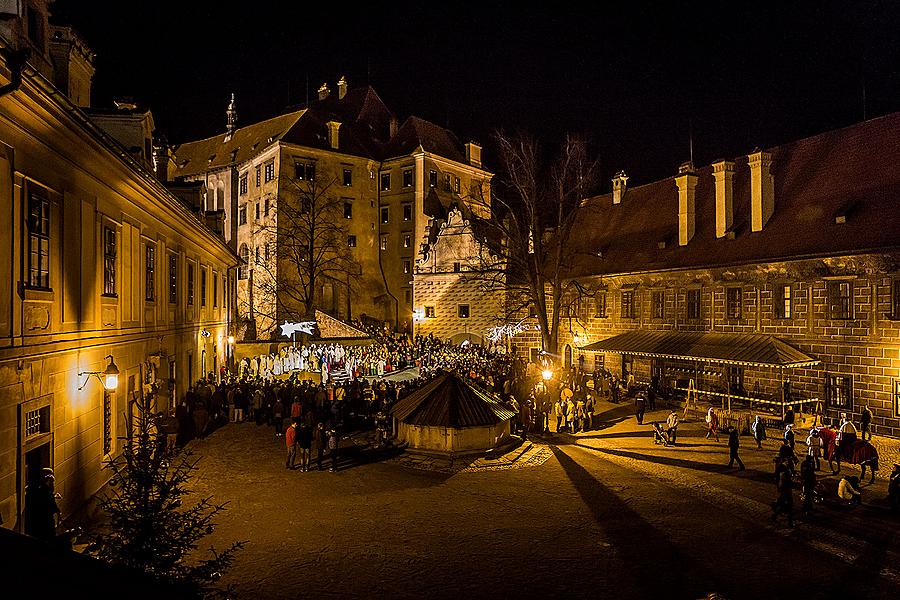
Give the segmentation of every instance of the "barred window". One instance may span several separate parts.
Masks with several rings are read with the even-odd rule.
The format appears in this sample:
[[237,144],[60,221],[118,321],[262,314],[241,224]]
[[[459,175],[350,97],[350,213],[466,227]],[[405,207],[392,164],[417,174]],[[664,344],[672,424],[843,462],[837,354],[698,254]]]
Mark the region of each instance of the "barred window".
[[653,291],[652,296],[653,318],[656,319],[663,319],[665,311],[665,295],[664,291]]
[[170,253],[169,258],[168,274],[169,278],[169,303],[173,304],[177,303],[177,255]]
[[28,236],[28,286],[38,288],[49,288],[50,232],[50,204],[49,200],[33,192],[29,195],[27,224]]
[[262,166],[258,165],[255,168],[255,183],[256,187],[260,187],[261,183],[261,167]]
[[116,296],[116,291],[117,246],[116,230],[112,227],[106,225],[103,229],[104,249],[104,295],[109,296]]
[[155,300],[155,246],[149,244],[146,246],[145,257],[145,300],[151,302]]
[[735,320],[742,318],[742,288],[738,287],[731,287],[726,289],[726,318]]
[[690,289],[686,291],[687,319],[699,319],[701,315],[701,289]]
[[635,318],[634,291],[632,290],[621,291],[621,317],[631,319]]
[[425,318],[435,318],[436,316],[436,311],[435,306],[425,306],[424,309]]
[[851,280],[844,280],[842,281],[827,281],[826,286],[829,319],[853,319],[853,285]]
[[32,436],[50,432],[50,406],[45,406],[40,408],[25,412],[25,437],[28,438]]
[[850,411],[852,410],[852,377],[847,375],[826,374],[826,407]]

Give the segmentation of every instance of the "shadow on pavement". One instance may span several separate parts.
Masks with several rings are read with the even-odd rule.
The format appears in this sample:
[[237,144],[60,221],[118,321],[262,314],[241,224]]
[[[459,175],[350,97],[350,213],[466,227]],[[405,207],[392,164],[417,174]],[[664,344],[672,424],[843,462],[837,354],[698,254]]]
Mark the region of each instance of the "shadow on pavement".
[[[609,539],[616,553],[620,555],[625,565],[646,565],[652,570],[652,576],[641,576],[639,571],[631,583],[641,598],[702,598],[712,590],[723,589],[711,574],[705,571],[694,561],[669,542],[666,536],[634,511],[613,492],[598,481],[583,467],[557,446],[551,446],[552,451],[597,524]],[[666,560],[647,564],[647,548],[651,548],[656,556],[665,556]],[[626,582],[618,582],[623,589],[631,587]]]

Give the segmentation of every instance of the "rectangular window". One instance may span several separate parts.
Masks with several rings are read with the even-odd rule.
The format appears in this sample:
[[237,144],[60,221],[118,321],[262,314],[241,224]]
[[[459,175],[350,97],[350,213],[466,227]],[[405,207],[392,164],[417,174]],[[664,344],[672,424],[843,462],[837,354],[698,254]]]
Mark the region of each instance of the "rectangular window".
[[[315,180],[315,165],[312,163],[302,163],[298,162],[294,164],[295,170],[295,179],[303,181],[309,181],[311,182]],[[273,164],[273,179],[274,177],[274,162]]]
[[349,201],[344,201],[344,219],[351,219],[353,214],[353,204]]
[[389,207],[382,207],[381,210],[381,223],[384,224],[388,224],[389,222]]
[[103,229],[104,233],[104,290],[103,294],[107,296],[116,296],[117,241],[117,233],[114,227],[105,226]]
[[264,181],[267,182],[274,180],[275,176],[275,163],[274,158],[264,163]]
[[357,239],[355,235],[349,235],[347,239],[348,247],[353,248],[357,247]]
[[402,176],[402,183],[403,187],[412,187],[413,183],[413,169],[404,169]]
[[25,437],[26,439],[39,434],[50,432],[50,405],[25,412]]
[[201,266],[200,271],[200,304],[202,308],[206,306],[207,291],[206,286],[207,281],[206,278],[206,268]]
[[461,263],[459,262],[454,262],[453,265],[453,272],[455,273],[459,273],[461,270]]
[[605,318],[607,315],[607,292],[603,291],[600,291],[595,294],[595,317],[600,318]]
[[258,165],[255,168],[255,183],[256,187],[260,187],[261,185],[261,167],[262,166]]
[[155,300],[155,246],[149,245],[146,246],[145,257],[145,281],[145,300],[151,302]]
[[245,173],[240,176],[239,183],[239,195],[243,195],[247,194],[248,190],[248,175]]
[[218,276],[215,272],[213,275],[213,287],[212,291],[213,301],[213,307],[218,307]]
[[852,376],[830,374],[826,373],[826,407],[843,410],[851,411],[853,406],[852,397]]
[[621,317],[631,319],[635,318],[634,291],[632,290],[621,291]]
[[247,221],[247,210],[246,205],[244,205],[239,208],[239,225],[245,225]]
[[460,179],[459,177],[455,177],[454,182],[454,193],[459,194],[461,190],[461,184]]
[[412,212],[412,205],[407,203],[403,205],[403,220],[405,221],[409,221],[411,220]]
[[436,313],[435,306],[427,306],[427,304],[424,308],[425,313],[425,318],[434,318],[436,317]]
[[265,216],[269,216],[270,210],[270,200],[268,197],[264,199],[264,214]]
[[388,237],[386,234],[381,236],[380,241],[380,248],[383,252],[387,250],[388,242]]
[[193,306],[194,302],[194,269],[193,264],[189,262],[187,265],[187,306]]
[[827,281],[826,286],[829,318],[845,320],[853,318],[854,311],[852,294],[853,290],[853,282],[849,280],[841,281]]
[[605,353],[596,353],[594,356],[594,371],[604,370],[605,360]]
[[734,320],[741,319],[742,317],[742,288],[738,287],[730,287],[726,289],[726,318]]
[[177,303],[177,255],[171,253],[169,256],[168,272],[169,284],[169,303],[173,304]]
[[790,284],[779,284],[775,286],[773,302],[774,302],[774,311],[776,319],[792,319],[792,288]]
[[665,291],[652,291],[652,301],[653,319],[663,319],[665,315]]
[[470,315],[469,308],[469,304],[458,304],[458,318],[463,319],[467,319]]
[[411,261],[409,260],[404,260],[403,263],[403,270],[404,274],[409,274],[411,270]]
[[407,233],[403,233],[403,247],[406,248],[410,248],[411,246],[411,234]]
[[260,218],[260,204],[258,201],[255,205],[255,219],[258,221]]
[[900,278],[892,280],[892,300],[891,304],[892,308],[891,317],[896,320],[900,320]]
[[381,191],[389,191],[391,188],[391,177],[389,172],[387,173],[381,173]]
[[352,186],[352,169],[348,168],[343,168],[343,185],[347,187]]
[[701,313],[701,289],[690,289],[686,291],[687,319],[700,319]]
[[453,191],[452,190],[452,178],[451,174],[445,174],[444,187],[444,191],[449,192]]
[[429,175],[429,185],[432,189],[437,187],[438,176],[436,171],[434,170],[430,170]]
[[38,288],[49,288],[50,230],[50,202],[46,198],[34,193],[29,194],[27,227],[28,233],[28,286]]

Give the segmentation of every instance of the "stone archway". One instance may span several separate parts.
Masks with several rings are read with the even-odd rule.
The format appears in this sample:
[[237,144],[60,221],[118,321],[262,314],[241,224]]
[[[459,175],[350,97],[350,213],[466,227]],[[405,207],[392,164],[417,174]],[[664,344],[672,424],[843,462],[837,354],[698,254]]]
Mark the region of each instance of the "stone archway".
[[475,345],[484,345],[484,341],[482,337],[473,333],[461,332],[453,335],[448,338],[449,342],[454,345],[461,345],[464,341],[468,340],[469,343]]

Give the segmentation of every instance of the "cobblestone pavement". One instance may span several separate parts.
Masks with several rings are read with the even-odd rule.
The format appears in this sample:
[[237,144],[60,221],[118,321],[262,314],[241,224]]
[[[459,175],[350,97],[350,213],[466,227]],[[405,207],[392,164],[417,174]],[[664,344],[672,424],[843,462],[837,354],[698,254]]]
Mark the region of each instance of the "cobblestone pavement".
[[[338,473],[289,471],[284,468],[283,440],[252,424],[229,425],[191,446],[201,459],[195,492],[230,504],[208,542],[219,547],[236,538],[250,541],[227,576],[242,598],[447,598],[470,597],[651,598],[701,598],[714,591],[733,599],[802,595],[806,598],[900,598],[899,520],[884,509],[885,484],[880,481],[864,489],[865,505],[852,509],[826,503],[794,527],[771,522],[773,440],[760,451],[745,437],[741,453],[748,470],[728,469],[726,441],[705,440],[699,423],[684,423],[676,447],[654,446],[649,425],[637,426],[627,406],[605,405],[596,430],[576,435],[551,434],[538,439],[528,451],[549,453],[543,464],[527,468],[448,473],[406,467],[391,455],[377,455],[358,445],[345,449]],[[664,411],[647,416],[661,421]]]

